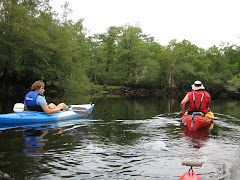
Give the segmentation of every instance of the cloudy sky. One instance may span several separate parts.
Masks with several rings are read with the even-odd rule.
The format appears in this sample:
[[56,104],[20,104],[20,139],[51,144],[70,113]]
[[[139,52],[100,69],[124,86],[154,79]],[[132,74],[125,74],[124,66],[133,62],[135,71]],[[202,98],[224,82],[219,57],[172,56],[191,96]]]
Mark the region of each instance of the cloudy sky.
[[80,19],[84,19],[83,26],[89,30],[89,35],[106,32],[108,27],[113,26],[121,26],[128,24],[135,26],[139,25],[145,35],[146,34],[155,37],[155,40],[162,45],[167,45],[172,39],[176,39],[179,42],[185,39],[198,46],[207,49],[214,45],[219,46],[221,42],[229,42],[230,45],[235,44],[240,46],[240,0],[51,0],[51,5],[54,11],[62,12],[61,7],[66,1],[69,2],[69,6],[73,12],[69,17],[71,19],[75,21]]

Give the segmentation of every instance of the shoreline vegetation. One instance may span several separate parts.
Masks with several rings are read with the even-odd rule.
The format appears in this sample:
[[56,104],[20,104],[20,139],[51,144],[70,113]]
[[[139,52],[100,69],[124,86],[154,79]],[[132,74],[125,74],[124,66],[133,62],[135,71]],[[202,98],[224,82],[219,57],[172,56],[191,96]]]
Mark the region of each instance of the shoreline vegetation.
[[[136,88],[121,86],[96,85],[94,85],[91,89],[91,91],[87,93],[82,94],[81,90],[80,93],[78,91],[72,92],[73,94],[78,93],[76,94],[89,95],[109,96],[113,95],[124,96],[166,96],[175,97],[180,96],[184,97],[191,89],[187,90],[183,90],[181,91],[175,88],[162,89],[142,88]],[[21,95],[19,96],[25,95],[28,91],[29,93],[29,89],[24,88],[21,84],[17,86],[10,86],[8,90],[1,93],[4,96],[11,96],[15,97],[17,95]],[[224,91],[209,91],[212,99],[219,98],[235,98],[240,99],[240,92]],[[54,86],[46,87],[47,91],[46,93],[51,96],[55,96],[61,92],[61,89],[59,89]],[[62,94],[69,93],[67,92],[63,92]],[[20,92],[19,89],[23,89]]]
[[[63,100],[68,104],[82,104],[91,102],[96,103],[96,99],[101,98],[113,98],[129,97],[127,98],[136,97],[167,97],[175,99],[176,98],[183,98],[188,91],[180,91],[176,89],[161,89],[163,90],[158,89],[134,88],[122,86],[105,86],[107,85],[102,86],[98,85],[99,86],[93,86],[91,92],[83,94],[76,91],[72,92],[61,92],[61,90],[54,87],[46,87],[46,96],[49,102],[61,103]],[[11,86],[7,91],[0,90],[1,94],[0,99],[0,112],[12,112],[12,108],[15,103],[22,102],[27,92],[30,90],[22,85],[16,86]],[[240,100],[240,92],[215,92],[207,91],[211,93],[210,94],[212,100],[217,99],[223,99],[227,98]]]
[[[185,96],[188,91],[179,91],[176,89],[161,90],[157,89],[151,89],[139,88],[135,88],[116,86],[109,86],[103,85],[105,86],[97,86],[95,90],[97,92],[94,94],[105,95],[103,96],[111,95],[138,96],[174,96],[172,97],[179,96]],[[212,99],[221,97],[226,98],[224,97],[233,98],[240,98],[240,93],[238,92],[212,92],[211,94]]]

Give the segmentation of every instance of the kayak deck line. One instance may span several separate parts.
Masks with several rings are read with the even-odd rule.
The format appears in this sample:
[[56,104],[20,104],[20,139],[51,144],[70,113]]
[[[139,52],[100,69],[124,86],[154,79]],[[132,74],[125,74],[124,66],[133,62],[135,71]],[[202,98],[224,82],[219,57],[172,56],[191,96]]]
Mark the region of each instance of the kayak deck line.
[[[25,113],[19,112],[14,112],[17,114],[22,117],[23,117],[23,114]],[[34,114],[29,111],[22,111],[29,114],[33,114],[31,115],[36,116],[36,114]]]

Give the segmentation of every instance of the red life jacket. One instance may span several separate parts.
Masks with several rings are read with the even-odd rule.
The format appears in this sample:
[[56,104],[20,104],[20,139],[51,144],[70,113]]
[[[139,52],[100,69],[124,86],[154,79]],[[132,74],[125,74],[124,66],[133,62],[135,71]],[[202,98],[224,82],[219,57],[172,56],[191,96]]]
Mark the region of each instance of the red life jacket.
[[209,104],[211,100],[211,98],[208,92],[202,90],[198,90],[196,91],[192,91],[188,93],[189,103],[188,111],[200,111],[206,113],[208,113],[210,111],[209,106]]

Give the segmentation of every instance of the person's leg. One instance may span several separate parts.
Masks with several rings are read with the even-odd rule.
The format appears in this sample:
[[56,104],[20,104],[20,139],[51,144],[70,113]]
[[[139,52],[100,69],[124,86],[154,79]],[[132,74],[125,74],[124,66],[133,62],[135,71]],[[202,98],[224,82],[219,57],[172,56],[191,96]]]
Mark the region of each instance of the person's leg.
[[51,103],[48,105],[50,109],[52,109],[56,108],[56,105],[52,103]]
[[58,103],[58,108],[60,106],[62,108],[66,110],[70,109],[69,108],[65,103],[60,103],[59,105]]

